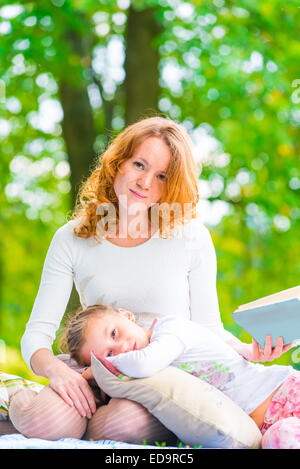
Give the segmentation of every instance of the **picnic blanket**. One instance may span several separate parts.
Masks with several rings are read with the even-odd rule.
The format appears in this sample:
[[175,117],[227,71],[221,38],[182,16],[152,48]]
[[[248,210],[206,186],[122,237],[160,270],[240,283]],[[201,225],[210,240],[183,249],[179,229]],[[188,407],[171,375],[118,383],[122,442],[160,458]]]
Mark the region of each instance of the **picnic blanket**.
[[[20,434],[0,435],[0,449],[107,449],[154,449],[152,448],[158,449],[158,446],[129,444],[124,442],[115,441],[109,440],[89,441],[70,438],[64,438],[56,441],[52,441],[35,438],[27,438]],[[171,448],[169,447],[160,447],[160,449]]]

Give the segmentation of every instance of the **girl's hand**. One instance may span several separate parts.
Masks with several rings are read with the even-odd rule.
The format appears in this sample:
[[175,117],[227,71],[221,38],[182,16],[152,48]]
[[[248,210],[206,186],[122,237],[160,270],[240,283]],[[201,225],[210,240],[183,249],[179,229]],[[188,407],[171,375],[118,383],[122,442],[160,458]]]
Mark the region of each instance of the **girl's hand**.
[[252,337],[252,342],[243,353],[244,358],[250,361],[257,362],[271,362],[275,359],[280,357],[284,353],[292,348],[296,344],[290,343],[292,344],[283,345],[283,337],[278,337],[274,348],[272,348],[272,336],[267,334],[265,343],[265,347],[263,350],[256,341]]
[[58,367],[49,377],[50,383],[50,387],[57,392],[68,405],[72,407],[74,406],[81,416],[84,417],[91,418],[93,413],[96,411],[96,404],[94,394],[85,377],[81,374],[64,365],[63,367]]
[[95,379],[93,375],[91,366],[90,366],[84,370],[82,374],[83,377],[87,380]]

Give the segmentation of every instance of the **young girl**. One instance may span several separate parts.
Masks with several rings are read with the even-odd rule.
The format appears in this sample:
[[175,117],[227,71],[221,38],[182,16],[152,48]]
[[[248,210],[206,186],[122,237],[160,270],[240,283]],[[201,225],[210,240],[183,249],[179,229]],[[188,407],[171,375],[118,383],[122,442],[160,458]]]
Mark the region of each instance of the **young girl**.
[[[82,365],[89,367],[91,360],[91,352],[101,359],[107,359],[122,373],[134,378],[142,378],[150,376],[170,365],[180,368],[206,381],[223,392],[241,407],[256,422],[263,434],[263,447],[267,448],[275,434],[277,447],[300,448],[300,373],[289,366],[273,365],[267,367],[263,365],[250,362],[245,359],[208,329],[194,322],[171,316],[164,317],[155,320],[150,328],[146,328],[136,323],[133,313],[123,309],[96,305],[77,313],[66,328],[64,337],[71,357],[77,360]],[[279,424],[285,418],[283,431],[285,442],[280,441]],[[91,377],[91,369],[89,368],[84,372],[87,379]],[[272,432],[265,432],[272,427]],[[291,429],[289,436],[286,432]]]

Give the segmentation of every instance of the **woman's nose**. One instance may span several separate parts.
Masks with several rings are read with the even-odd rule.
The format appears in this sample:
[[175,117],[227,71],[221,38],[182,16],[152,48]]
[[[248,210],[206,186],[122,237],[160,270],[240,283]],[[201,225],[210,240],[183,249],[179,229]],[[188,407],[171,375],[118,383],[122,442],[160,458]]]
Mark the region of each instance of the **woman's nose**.
[[147,189],[151,187],[153,177],[150,173],[146,174],[148,173],[145,174],[141,176],[140,177],[137,182],[139,186],[143,189]]

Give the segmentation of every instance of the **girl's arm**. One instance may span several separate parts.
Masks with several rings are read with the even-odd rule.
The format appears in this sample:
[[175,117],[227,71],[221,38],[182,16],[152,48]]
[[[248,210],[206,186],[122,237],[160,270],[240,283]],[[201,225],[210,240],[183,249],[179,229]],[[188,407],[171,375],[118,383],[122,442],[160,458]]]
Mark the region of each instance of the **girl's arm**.
[[151,376],[170,365],[184,350],[184,345],[178,337],[169,334],[165,334],[158,337],[146,347],[140,350],[124,353],[111,357],[106,357],[107,360],[110,361],[117,370],[126,375],[133,378],[143,378]]

